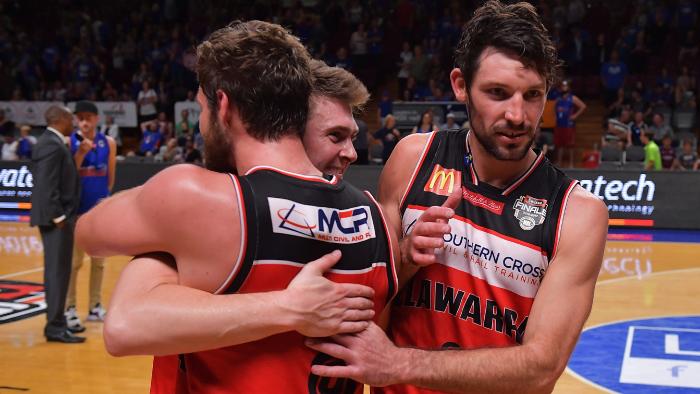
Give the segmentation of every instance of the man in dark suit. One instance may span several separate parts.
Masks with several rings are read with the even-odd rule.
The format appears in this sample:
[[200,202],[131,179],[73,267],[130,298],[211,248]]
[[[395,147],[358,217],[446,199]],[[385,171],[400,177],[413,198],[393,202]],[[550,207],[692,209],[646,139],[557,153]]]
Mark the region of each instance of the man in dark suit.
[[64,314],[65,304],[71,269],[74,229],[79,199],[79,180],[77,170],[65,138],[71,134],[73,127],[73,119],[71,111],[67,108],[59,106],[52,106],[46,110],[45,116],[48,126],[37,142],[32,153],[34,186],[31,197],[31,225],[39,227],[44,248],[44,279],[47,309],[47,322],[44,333],[48,341],[68,343],[83,343],[86,338],[76,336],[68,330]]

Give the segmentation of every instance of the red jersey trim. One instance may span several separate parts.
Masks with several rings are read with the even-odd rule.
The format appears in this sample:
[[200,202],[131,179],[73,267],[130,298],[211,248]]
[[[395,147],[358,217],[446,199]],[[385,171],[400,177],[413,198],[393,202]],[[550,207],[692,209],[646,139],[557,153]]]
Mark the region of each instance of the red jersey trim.
[[[385,267],[387,266],[387,263],[381,262],[377,262],[372,264],[372,266],[367,268],[355,270],[334,269],[330,269],[326,272],[343,275],[351,275],[364,274],[372,271],[378,268]],[[268,265],[287,266],[302,269],[306,264],[301,263],[287,260],[257,260],[253,262],[254,266]]]
[[223,283],[215,292],[215,294],[219,294],[228,288],[240,270],[246,253],[247,245],[247,221],[245,204],[240,184],[236,176],[229,173],[231,179],[237,196],[237,202],[239,210],[240,229],[241,235],[239,253],[235,263],[230,273]]
[[431,131],[429,139],[420,155],[420,159],[415,167],[413,172],[409,183],[401,198],[399,207],[402,207],[412,188],[416,178],[421,169],[425,159],[434,139],[436,133]]
[[383,227],[384,227],[385,232],[389,249],[389,253],[390,261],[387,263],[391,264],[387,268],[391,270],[391,274],[394,286],[393,287],[393,294],[387,294],[387,300],[391,300],[398,292],[398,279],[395,258],[393,250],[393,244],[391,235],[388,223],[385,217],[382,209],[379,203],[375,199],[369,191],[364,191],[367,195],[373,202],[376,206],[380,214]]
[[295,178],[303,180],[323,183],[332,184],[338,184],[338,177],[334,176],[330,181],[320,176],[306,175],[295,173],[270,166],[255,166],[248,170],[244,175],[249,175],[255,172],[262,170],[270,170],[276,172]]
[[563,197],[558,218],[553,249],[552,256],[550,260],[554,258],[558,249],[558,245],[560,236],[561,228],[563,224],[563,219],[571,192],[578,183],[579,181],[573,180],[567,189]]
[[544,156],[542,152],[540,153],[534,162],[533,162],[528,170],[510,186],[503,191],[502,195],[507,196],[518,187],[530,176],[543,160]]
[[[479,225],[466,218],[456,215],[452,218],[460,221],[470,225],[477,229],[481,231],[498,237],[510,242],[516,243],[536,251],[546,256],[546,252],[542,248],[537,246],[518,239],[506,235],[485,227]],[[415,205],[410,205],[406,208],[410,208],[423,211],[429,209],[426,207]]]

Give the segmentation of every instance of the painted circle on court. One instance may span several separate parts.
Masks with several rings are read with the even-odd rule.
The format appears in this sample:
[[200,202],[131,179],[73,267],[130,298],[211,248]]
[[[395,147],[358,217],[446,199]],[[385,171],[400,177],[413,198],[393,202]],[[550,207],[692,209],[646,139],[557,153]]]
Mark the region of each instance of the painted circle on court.
[[584,330],[568,364],[569,371],[589,382],[606,389],[622,393],[700,393],[700,316],[678,316],[676,317],[650,318],[614,322],[588,328]]

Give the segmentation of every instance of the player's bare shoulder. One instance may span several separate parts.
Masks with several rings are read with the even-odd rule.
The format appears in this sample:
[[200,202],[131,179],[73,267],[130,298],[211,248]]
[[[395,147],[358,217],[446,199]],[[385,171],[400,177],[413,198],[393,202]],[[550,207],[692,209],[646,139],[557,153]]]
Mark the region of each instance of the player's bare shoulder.
[[417,166],[419,165],[420,158],[430,140],[431,133],[426,134],[413,134],[401,139],[395,148],[385,166],[381,174],[379,184],[379,197],[384,203],[388,195],[400,199],[407,187]]
[[568,215],[583,216],[582,220],[586,220],[590,224],[599,224],[607,229],[608,221],[608,212],[607,207],[603,201],[582,187],[578,185],[572,190],[569,200],[566,213]]
[[158,173],[144,185],[144,194],[158,203],[176,209],[186,209],[190,211],[195,210],[199,207],[221,208],[235,203],[237,196],[233,191],[233,184],[229,174],[215,172],[195,165],[185,164],[177,164],[169,167]]

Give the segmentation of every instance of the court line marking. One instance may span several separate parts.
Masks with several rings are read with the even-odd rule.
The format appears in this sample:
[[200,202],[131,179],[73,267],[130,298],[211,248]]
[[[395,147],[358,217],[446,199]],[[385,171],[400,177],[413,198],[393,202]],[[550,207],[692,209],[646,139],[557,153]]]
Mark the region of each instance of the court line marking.
[[36,272],[42,271],[44,270],[43,266],[38,268],[31,269],[29,270],[21,271],[13,273],[2,275],[0,275],[0,279],[5,279],[23,275]]
[[[638,320],[646,320],[679,317],[698,317],[698,315],[656,315],[658,316],[632,318],[618,320],[599,324],[583,328],[582,333],[585,331],[601,327],[612,325],[623,322]],[[617,392],[604,387],[580,375],[571,369],[567,363],[565,372],[575,379],[600,390],[609,393],[617,394]],[[649,274],[645,278],[648,276],[689,271],[698,271],[700,268],[690,268],[688,269],[674,270],[658,272]],[[617,282],[622,280],[633,279],[639,280],[636,276],[630,276],[632,277],[619,278],[615,278],[598,282],[603,283]]]
[[[675,270],[669,270],[665,271],[653,272],[643,276],[644,280],[645,279],[651,276],[665,275],[671,273],[679,273],[695,271],[700,271],[700,268],[697,267],[693,268],[687,268]],[[617,278],[613,278],[601,280],[596,283],[596,287],[601,284],[615,283],[628,280],[641,280],[636,276],[626,276],[628,277]]]

